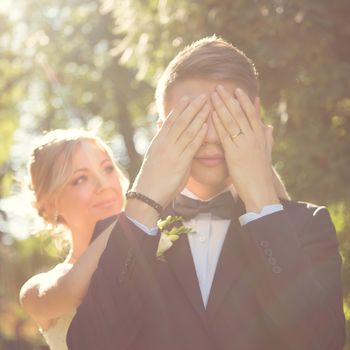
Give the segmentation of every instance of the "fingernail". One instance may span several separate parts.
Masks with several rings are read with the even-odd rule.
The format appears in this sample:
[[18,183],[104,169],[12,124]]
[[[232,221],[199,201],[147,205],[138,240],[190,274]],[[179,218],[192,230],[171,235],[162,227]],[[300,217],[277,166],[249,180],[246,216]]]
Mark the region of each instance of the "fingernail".
[[242,94],[242,90],[239,88],[238,88],[235,90],[236,94],[241,95]]
[[223,92],[224,91],[224,87],[222,85],[218,85],[217,88],[217,90]]

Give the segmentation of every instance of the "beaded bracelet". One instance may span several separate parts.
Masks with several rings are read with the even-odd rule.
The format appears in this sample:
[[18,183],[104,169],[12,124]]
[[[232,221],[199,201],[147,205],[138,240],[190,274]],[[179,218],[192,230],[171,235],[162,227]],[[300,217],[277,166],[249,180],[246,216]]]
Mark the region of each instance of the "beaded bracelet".
[[128,191],[126,194],[126,198],[129,199],[137,199],[145,203],[154,208],[157,212],[161,214],[163,210],[162,206],[150,198],[138,192],[132,191]]

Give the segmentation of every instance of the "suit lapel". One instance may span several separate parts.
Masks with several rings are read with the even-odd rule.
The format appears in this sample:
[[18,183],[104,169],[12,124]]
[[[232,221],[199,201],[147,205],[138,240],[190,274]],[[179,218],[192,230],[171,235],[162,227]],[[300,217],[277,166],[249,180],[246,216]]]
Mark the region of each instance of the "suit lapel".
[[[188,239],[184,234],[164,255],[170,267],[176,276],[186,295],[204,324],[214,318],[216,312],[224,300],[225,296],[234,284],[245,273],[247,262],[243,255],[243,244],[241,236],[243,232],[237,217],[245,212],[243,203],[240,199],[236,199],[237,211],[234,215],[228,230],[219,259],[216,270],[208,302],[207,308],[205,310],[202,298]],[[168,207],[163,214],[163,218],[169,215],[174,215],[172,208]]]
[[[164,256],[170,268],[174,273],[186,296],[204,323],[205,321],[205,310],[202,299],[198,279],[196,273],[192,255],[187,236],[183,234],[174,244],[171,248],[164,253]],[[174,214],[171,208],[167,208],[163,216],[164,218],[168,215],[174,215]]]
[[246,268],[247,262],[243,255],[243,243],[241,238],[242,230],[237,218],[234,218],[231,222],[224,243],[220,257],[217,266],[210,294],[207,307],[207,314],[209,321],[212,320],[224,300],[226,295],[234,285],[246,272]]
[[205,311],[201,295],[197,277],[192,256],[187,238],[184,234],[180,239],[178,239],[172,248],[171,248],[164,254],[169,266],[176,276],[179,283],[183,289],[187,297],[200,317],[200,318],[204,319]]

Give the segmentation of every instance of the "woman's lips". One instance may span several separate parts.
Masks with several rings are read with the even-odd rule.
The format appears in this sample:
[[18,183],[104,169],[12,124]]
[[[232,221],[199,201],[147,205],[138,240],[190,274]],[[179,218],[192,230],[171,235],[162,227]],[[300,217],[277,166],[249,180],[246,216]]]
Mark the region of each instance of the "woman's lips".
[[108,200],[100,202],[94,205],[95,208],[107,208],[111,207],[115,205],[116,201],[115,199],[110,199],[112,200]]
[[221,164],[224,163],[225,159],[223,158],[225,157],[219,156],[215,157],[198,157],[194,159],[199,162],[201,164],[209,167],[213,167]]

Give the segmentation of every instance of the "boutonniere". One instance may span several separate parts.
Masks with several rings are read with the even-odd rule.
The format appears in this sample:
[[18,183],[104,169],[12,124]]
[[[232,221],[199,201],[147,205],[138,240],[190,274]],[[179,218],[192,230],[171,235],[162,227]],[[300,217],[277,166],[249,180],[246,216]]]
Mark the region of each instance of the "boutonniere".
[[163,258],[163,254],[179,239],[180,235],[194,233],[192,229],[184,226],[183,222],[183,218],[180,216],[168,216],[166,219],[158,221],[157,225],[160,230],[161,234],[157,251],[157,257],[161,259]]

